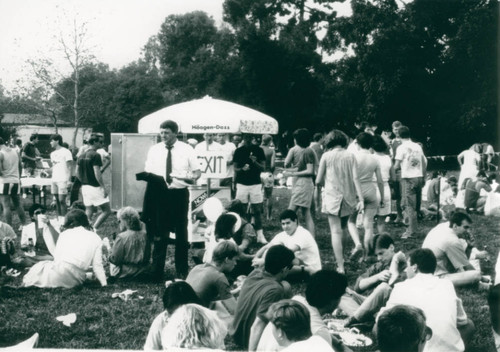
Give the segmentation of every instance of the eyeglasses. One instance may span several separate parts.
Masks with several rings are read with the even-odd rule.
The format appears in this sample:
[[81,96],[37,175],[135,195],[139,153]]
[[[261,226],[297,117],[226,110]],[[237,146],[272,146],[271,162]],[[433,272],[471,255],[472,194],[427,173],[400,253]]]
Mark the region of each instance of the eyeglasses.
[[38,209],[34,211],[34,215],[39,215],[44,214],[47,212],[43,209]]

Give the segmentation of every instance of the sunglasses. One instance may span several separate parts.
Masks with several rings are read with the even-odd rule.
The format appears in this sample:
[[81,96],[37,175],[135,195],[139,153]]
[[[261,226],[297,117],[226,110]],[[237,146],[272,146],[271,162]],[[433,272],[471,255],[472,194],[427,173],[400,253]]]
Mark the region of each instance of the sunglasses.
[[37,209],[36,211],[35,209],[34,215],[39,215],[46,214],[46,210],[42,209]]

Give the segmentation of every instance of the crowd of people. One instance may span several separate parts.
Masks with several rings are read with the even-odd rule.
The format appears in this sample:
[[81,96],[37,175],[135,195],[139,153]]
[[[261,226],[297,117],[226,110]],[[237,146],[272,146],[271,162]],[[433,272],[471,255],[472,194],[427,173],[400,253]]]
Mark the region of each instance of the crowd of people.
[[[380,351],[464,351],[475,329],[474,324],[467,316],[455,288],[466,285],[488,291],[492,325],[497,348],[500,352],[499,267],[494,279],[482,274],[480,260],[490,257],[488,253],[475,247],[470,213],[483,209],[484,192],[500,192],[491,173],[492,162],[490,149],[482,155],[475,147],[457,156],[463,169],[458,180],[435,173],[426,183],[427,159],[421,145],[411,139],[410,129],[397,121],[393,123],[392,135],[375,133],[376,126],[364,125],[353,140],[340,130],[311,136],[307,129],[299,129],[293,134],[295,146],[288,150],[281,171],[276,164],[276,150],[270,135],[262,135],[262,144],[254,135],[244,134],[230,140],[227,134],[204,134],[204,141],[185,143],[177,139],[179,125],[169,120],[160,125],[161,142],[150,148],[146,158],[144,171],[135,176],[147,184],[142,215],[130,206],[118,210],[119,235],[102,237],[96,233],[111,213],[108,192],[101,173],[108,167],[99,152],[103,145],[103,136],[93,134],[75,161],[75,184],[81,188],[83,202],[76,200],[67,205],[73,158],[58,134],[51,137],[52,193],[56,198],[58,219],[49,219],[43,206],[35,203],[28,209],[31,222],[27,225],[19,198],[21,161],[29,168],[37,158],[35,139],[20,153],[0,140],[0,189],[5,222],[0,224],[2,266],[28,269],[22,280],[22,287],[75,287],[90,279],[104,286],[116,280],[145,280],[166,283],[163,298],[164,311],[153,320],[144,346],[146,350],[181,348],[223,350],[229,334],[239,350],[302,351],[312,347],[322,351],[349,351],[342,338],[329,327],[323,316],[345,319],[342,329],[356,328],[374,332]],[[224,152],[228,172],[217,184],[230,187],[234,198],[206,228],[210,239],[202,253],[193,253],[194,268],[189,266],[188,218],[189,184],[212,182],[201,174],[195,153],[206,150]],[[314,221],[323,213],[328,219],[336,270],[323,269]],[[290,203],[277,217],[273,212],[275,178],[291,180]],[[420,247],[408,253],[396,247],[396,237],[386,233],[386,223],[406,228],[397,240],[423,239]],[[367,268],[349,288],[346,273],[345,261],[365,262]],[[168,243],[175,244],[175,277],[165,276]],[[426,234],[421,233],[419,219],[425,216],[443,220]],[[283,231],[275,234],[264,233],[263,216],[269,220],[278,219]],[[20,238],[12,228],[11,206],[18,210],[22,231]],[[353,249],[346,258],[344,254],[344,232],[353,240]],[[293,295],[292,284],[305,284],[305,295]],[[461,190],[465,205],[458,204]]]

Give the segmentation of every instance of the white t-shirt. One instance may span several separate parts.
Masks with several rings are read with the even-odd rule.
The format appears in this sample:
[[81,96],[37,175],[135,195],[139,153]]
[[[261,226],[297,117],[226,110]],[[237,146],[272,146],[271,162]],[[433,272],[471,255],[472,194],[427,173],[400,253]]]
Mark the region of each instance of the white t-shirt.
[[422,149],[418,144],[413,142],[410,140],[403,140],[402,144],[397,148],[395,160],[401,161],[401,178],[414,178],[423,177],[423,173],[424,167],[423,163],[427,162]]
[[389,309],[399,304],[410,305],[422,309],[426,316],[426,324],[432,329],[433,333],[432,337],[426,344],[424,348],[424,352],[456,351],[457,352],[464,351],[464,345],[457,327],[467,323],[467,316],[463,308],[461,299],[457,297],[453,284],[449,279],[435,277],[431,274],[423,274],[419,273],[414,277],[403,282],[396,284],[386,305],[380,312],[379,316],[384,310]]
[[322,269],[318,246],[314,238],[308,230],[299,225],[293,235],[289,235],[284,231],[278,234],[272,239],[271,244],[276,245],[280,244],[285,246],[288,248],[293,248],[296,244],[299,248],[299,250],[295,252],[295,257],[305,264],[305,266],[310,273],[314,273]]
[[282,352],[302,352],[306,351],[323,352],[334,352],[333,348],[322,338],[313,334],[311,337],[306,340],[295,342],[290,345],[282,350]]
[[52,182],[62,182],[69,181],[71,171],[69,166],[68,168],[68,161],[74,161],[71,153],[67,148],[62,147],[50,153],[50,157],[52,162]]

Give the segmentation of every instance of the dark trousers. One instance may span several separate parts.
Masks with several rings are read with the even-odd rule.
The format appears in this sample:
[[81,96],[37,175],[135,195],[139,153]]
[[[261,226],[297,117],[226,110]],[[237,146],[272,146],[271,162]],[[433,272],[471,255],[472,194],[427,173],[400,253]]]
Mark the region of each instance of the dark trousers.
[[166,194],[168,205],[168,213],[164,215],[167,217],[168,229],[160,236],[154,238],[153,259],[154,276],[159,279],[163,278],[166,256],[167,248],[169,241],[169,231],[175,232],[175,260],[176,276],[179,278],[186,278],[188,271],[188,250],[189,246],[187,229],[188,219],[189,191],[186,189],[169,189]]
[[79,200],[79,193],[82,185],[80,181],[77,177],[74,177],[72,186],[70,192],[70,204],[74,204],[72,203]]

